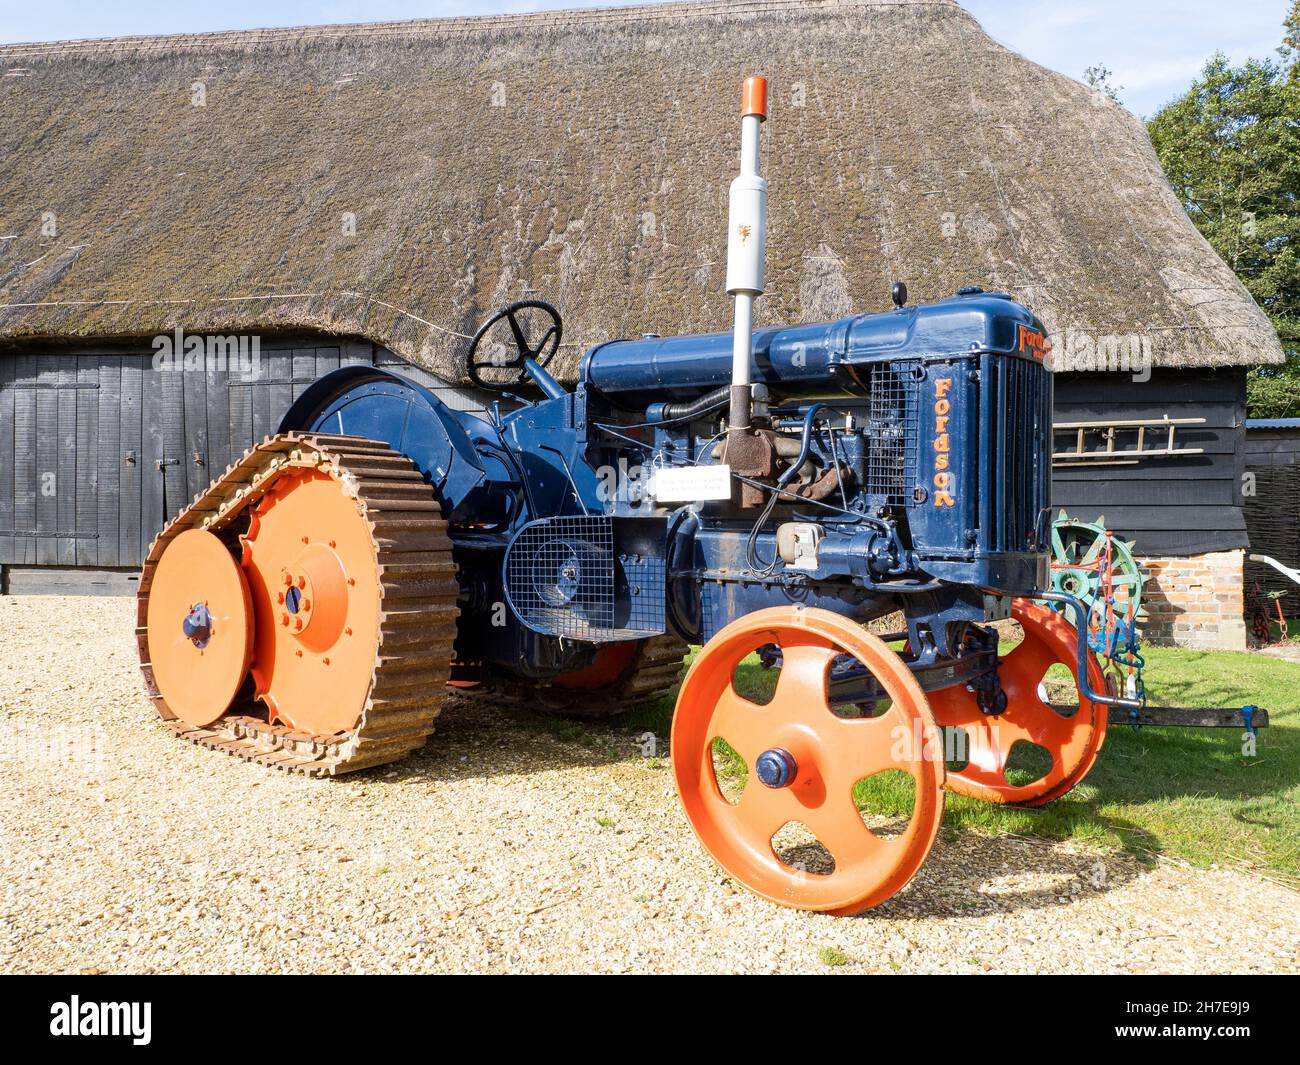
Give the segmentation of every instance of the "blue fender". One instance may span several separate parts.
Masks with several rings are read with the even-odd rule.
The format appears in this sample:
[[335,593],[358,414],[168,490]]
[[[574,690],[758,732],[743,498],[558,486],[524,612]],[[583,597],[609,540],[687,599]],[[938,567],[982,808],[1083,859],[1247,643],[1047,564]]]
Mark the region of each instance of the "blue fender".
[[346,366],[315,380],[287,410],[277,432],[303,431],[353,435],[384,442],[411,460],[423,473],[443,503],[443,514],[451,514],[486,477],[485,469],[466,429],[455,413],[426,387],[375,366]]

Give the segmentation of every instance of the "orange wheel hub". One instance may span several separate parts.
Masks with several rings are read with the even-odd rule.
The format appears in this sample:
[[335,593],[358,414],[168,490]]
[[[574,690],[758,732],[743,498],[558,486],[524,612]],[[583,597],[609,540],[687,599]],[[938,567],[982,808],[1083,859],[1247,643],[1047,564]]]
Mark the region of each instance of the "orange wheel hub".
[[[1012,613],[1024,630],[1024,640],[999,662],[999,678],[1008,700],[1006,711],[994,716],[984,715],[973,694],[960,685],[930,693],[930,702],[937,724],[966,730],[969,762],[964,769],[947,773],[947,786],[955,792],[987,801],[1039,806],[1066,793],[1083,779],[1094,763],[1104,741],[1108,717],[1107,708],[1080,698],[1078,709],[1070,717],[1057,712],[1040,697],[1039,685],[1050,667],[1063,663],[1073,676],[1077,652],[1076,632],[1062,617],[1043,605],[1017,598]],[[1006,775],[1012,747],[1021,740],[1046,749],[1053,762],[1046,775],[1028,784],[1011,784]],[[1105,677],[1092,655],[1088,656],[1088,681],[1095,692],[1105,691]]]
[[223,542],[210,532],[192,528],[178,535],[160,556],[150,587],[146,621],[150,663],[157,688],[173,715],[199,729],[216,721],[230,706],[248,670],[252,645],[252,614],[249,589],[241,569]]
[[244,565],[255,606],[256,628],[252,666],[256,695],[267,704],[272,719],[315,735],[332,735],[357,727],[368,697],[377,659],[381,595],[375,545],[357,499],[348,494],[340,481],[310,467],[296,467],[280,475],[253,508],[244,543]]
[[[922,690],[899,656],[859,625],[825,610],[780,606],[755,612],[728,625],[701,649],[682,684],[672,728],[672,763],[683,808],[702,845],[731,876],[762,897],[789,907],[849,914],[877,904],[899,891],[921,866],[936,836],[942,815],[944,768],[942,746]],[[912,778],[915,799],[908,827],[894,839],[868,829],[853,796],[859,781],[886,770],[902,770]],[[870,670],[890,700],[889,708],[875,718],[846,718],[835,715],[828,702],[827,677],[833,661],[846,653]],[[781,648],[782,664],[772,701],[762,706],[740,695],[735,688],[735,668],[757,648],[773,643]],[[773,837],[793,821],[807,827],[833,859],[833,872],[813,873],[780,858]],[[723,739],[744,762],[749,778],[734,805],[723,793],[714,767],[714,740]]]

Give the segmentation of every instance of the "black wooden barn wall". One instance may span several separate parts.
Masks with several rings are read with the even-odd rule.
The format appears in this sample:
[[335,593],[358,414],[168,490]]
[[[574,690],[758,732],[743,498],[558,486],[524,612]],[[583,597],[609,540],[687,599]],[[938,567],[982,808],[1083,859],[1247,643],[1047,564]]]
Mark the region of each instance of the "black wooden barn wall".
[[[1203,448],[1203,455],[1144,459],[1134,465],[1079,466],[1053,469],[1053,505],[1090,522],[1104,514],[1107,526],[1135,543],[1140,557],[1186,556],[1246,547],[1248,542],[1242,504],[1243,447],[1246,397],[1244,369],[1203,371],[1153,371],[1150,381],[1138,382],[1123,374],[1058,374],[1055,379],[1054,419],[1058,423],[1112,419],[1205,418],[1205,425],[1179,428],[1175,446]],[[1073,434],[1056,433],[1056,450],[1074,446]]]
[[273,432],[293,399],[316,377],[343,364],[386,364],[433,387],[454,407],[474,407],[473,401],[374,344],[319,337],[263,338],[261,344],[261,372],[251,378],[237,369],[165,372],[152,367],[153,349],[143,344],[70,348],[34,345],[0,347],[0,566],[139,567],[151,541],[164,522],[254,442]]

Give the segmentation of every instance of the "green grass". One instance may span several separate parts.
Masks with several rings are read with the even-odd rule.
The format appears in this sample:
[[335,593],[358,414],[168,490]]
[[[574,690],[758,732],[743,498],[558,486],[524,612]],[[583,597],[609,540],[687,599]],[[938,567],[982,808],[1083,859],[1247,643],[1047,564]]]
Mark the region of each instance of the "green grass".
[[848,965],[852,960],[846,953],[836,947],[829,946],[821,948],[818,952],[818,958],[821,963],[829,967],[838,967]]
[[[944,829],[1083,840],[1146,857],[1167,853],[1200,865],[1239,862],[1271,870],[1287,878],[1300,878],[1300,664],[1258,654],[1148,648],[1146,682],[1151,706],[1230,707],[1252,703],[1268,709],[1272,725],[1260,731],[1255,757],[1244,757],[1240,730],[1111,727],[1095,767],[1084,782],[1063,798],[1037,810],[1008,808],[948,794]],[[866,811],[882,816],[907,816],[913,795],[906,779],[890,773],[859,784],[855,797]],[[673,713],[668,699],[634,712],[626,722],[633,731],[651,729],[666,736]],[[741,668],[737,686],[747,693],[770,691],[775,677],[751,658]],[[723,772],[737,787],[745,781],[746,766],[723,744]]]

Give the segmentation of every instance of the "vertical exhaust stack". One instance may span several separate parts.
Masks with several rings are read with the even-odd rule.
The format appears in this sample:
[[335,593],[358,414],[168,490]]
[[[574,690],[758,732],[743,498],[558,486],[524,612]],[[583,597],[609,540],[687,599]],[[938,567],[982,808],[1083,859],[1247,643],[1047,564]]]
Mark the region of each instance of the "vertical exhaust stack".
[[729,428],[730,432],[749,431],[752,399],[752,333],[755,300],[764,292],[767,197],[768,183],[758,172],[760,127],[767,115],[767,81],[762,76],[745,79],[742,92],[741,153],[740,173],[730,185],[728,228],[727,291],[734,298],[733,357]]

